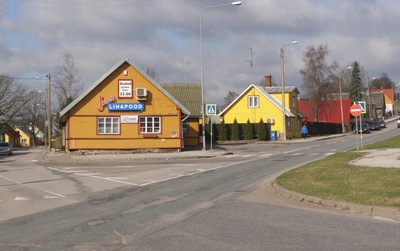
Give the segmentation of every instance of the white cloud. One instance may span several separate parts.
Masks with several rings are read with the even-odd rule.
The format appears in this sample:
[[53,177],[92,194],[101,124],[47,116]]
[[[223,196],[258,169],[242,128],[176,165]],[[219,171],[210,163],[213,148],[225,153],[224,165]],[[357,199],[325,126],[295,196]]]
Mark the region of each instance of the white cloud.
[[[199,36],[200,12],[205,7],[228,3],[224,0],[189,1],[185,0],[67,0],[47,1],[9,0],[6,4],[0,3],[1,14],[0,19],[0,72],[19,77],[42,75],[53,71],[59,62],[60,55],[67,50],[71,52],[78,65],[81,79],[88,87],[121,58],[128,57],[144,70],[149,67],[155,69],[162,82],[173,82],[200,83],[200,42]],[[207,102],[221,104],[229,91],[240,93],[251,83],[258,83],[267,74],[272,74],[273,82],[280,85],[280,65],[279,50],[282,45],[298,40],[299,44],[285,47],[285,84],[300,86],[302,81],[299,71],[303,66],[303,53],[309,45],[328,44],[330,51],[330,59],[335,60],[343,67],[356,59],[373,78],[385,72],[396,82],[400,82],[400,74],[397,68],[400,51],[398,28],[400,21],[400,2],[395,0],[376,0],[336,1],[308,0],[301,1],[285,0],[277,1],[243,0],[242,7],[230,6],[205,10],[203,14],[204,73]],[[249,63],[250,52],[249,48],[253,49],[253,77]]]

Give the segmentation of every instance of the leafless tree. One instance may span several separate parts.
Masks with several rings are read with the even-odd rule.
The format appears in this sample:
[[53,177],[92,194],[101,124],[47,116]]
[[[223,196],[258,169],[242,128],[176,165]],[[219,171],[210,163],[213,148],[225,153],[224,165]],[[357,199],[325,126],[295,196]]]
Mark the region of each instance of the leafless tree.
[[34,146],[37,141],[37,137],[40,131],[46,133],[45,124],[46,104],[46,100],[44,94],[37,91],[30,91],[27,95],[27,102],[24,109],[22,110],[21,115],[17,118],[16,123],[21,126],[25,126],[28,127],[33,138]]
[[371,83],[371,88],[376,89],[381,89],[381,88],[385,89],[389,89],[394,88],[394,81],[389,77],[387,73],[382,73],[379,78],[373,79]]
[[327,99],[328,94],[332,92],[333,87],[332,82],[334,82],[335,72],[338,68],[338,65],[335,61],[330,64],[327,63],[327,57],[329,53],[328,46],[320,44],[316,49],[313,45],[308,46],[306,52],[305,50],[303,59],[305,66],[300,71],[303,77],[303,82],[302,87],[306,92],[305,97],[313,102],[314,112],[314,116],[318,122],[318,114],[319,108]]
[[15,81],[15,79],[5,75],[0,75],[0,127],[7,123],[11,122],[21,115],[28,100],[26,96],[26,89],[20,84]]
[[55,71],[52,76],[52,85],[58,101],[59,109],[60,111],[64,108],[75,99],[79,96],[83,88],[83,84],[80,83],[80,79],[78,74],[79,70],[72,54],[68,52],[63,52],[60,59],[61,65],[57,66]]
[[233,91],[229,91],[227,96],[225,97],[224,98],[224,104],[222,108],[225,108],[226,107],[234,101],[239,95],[238,93],[237,95],[237,93]]
[[148,67],[145,72],[147,72],[145,73],[158,83],[160,82],[160,79],[155,69],[154,68],[150,68]]

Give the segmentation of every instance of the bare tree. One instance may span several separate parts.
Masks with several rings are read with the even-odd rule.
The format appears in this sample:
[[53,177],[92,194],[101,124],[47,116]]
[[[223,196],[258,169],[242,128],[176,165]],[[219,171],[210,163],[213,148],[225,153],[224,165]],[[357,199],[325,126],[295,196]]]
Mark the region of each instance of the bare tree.
[[394,84],[394,81],[389,77],[387,73],[382,73],[379,78],[373,79],[371,83],[371,88],[378,89],[382,89],[380,88],[387,89],[393,88]]
[[27,95],[28,99],[24,109],[22,111],[21,115],[17,118],[16,122],[18,125],[27,126],[32,134],[33,138],[34,145],[36,144],[39,132],[43,132],[46,133],[45,125],[46,103],[44,94],[37,91],[30,91]]
[[63,52],[60,60],[62,65],[56,67],[56,69],[53,75],[52,85],[56,94],[59,107],[59,110],[61,110],[78,97],[81,92],[83,88],[83,84],[79,82],[80,80],[78,73],[78,68],[74,58],[72,54],[68,52]]
[[219,109],[222,110],[234,101],[239,95],[238,93],[237,95],[237,93],[233,91],[229,91],[227,96],[225,97],[224,98],[224,105],[220,106]]
[[146,70],[146,74],[149,76],[158,83],[160,82],[160,79],[155,69],[153,68],[149,68],[149,66]]
[[0,75],[0,129],[5,124],[11,122],[21,115],[22,111],[28,100],[26,96],[26,90],[20,83],[16,83],[14,79],[8,76],[4,75]]
[[303,60],[306,66],[299,71],[303,77],[303,82],[302,87],[306,92],[305,97],[313,102],[315,120],[318,121],[318,115],[319,107],[325,102],[327,102],[328,94],[331,93],[334,85],[332,84],[335,80],[335,76],[334,72],[338,69],[338,65],[335,61],[330,64],[327,63],[327,57],[329,53],[328,46],[320,44],[316,49],[313,45],[308,46],[304,54]]

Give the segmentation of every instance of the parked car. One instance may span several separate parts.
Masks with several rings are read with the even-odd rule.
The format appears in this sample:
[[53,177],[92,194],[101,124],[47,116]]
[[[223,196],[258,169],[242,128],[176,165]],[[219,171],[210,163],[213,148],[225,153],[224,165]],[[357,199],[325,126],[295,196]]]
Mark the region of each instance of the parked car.
[[386,128],[386,121],[385,123],[384,119],[379,119],[378,122],[381,128]]
[[7,142],[0,142],[0,154],[3,154],[12,155],[12,149],[11,145]]
[[398,116],[397,123],[397,127],[400,128],[400,116]]
[[[362,127],[362,132],[363,134],[368,133],[370,133],[370,129],[371,131],[369,124],[367,123],[362,123],[361,129]],[[357,133],[357,131],[355,128],[354,133]],[[360,132],[361,132],[360,128],[359,131]]]
[[379,123],[377,122],[379,121],[372,121],[369,123],[370,129],[371,130],[380,130],[381,128]]

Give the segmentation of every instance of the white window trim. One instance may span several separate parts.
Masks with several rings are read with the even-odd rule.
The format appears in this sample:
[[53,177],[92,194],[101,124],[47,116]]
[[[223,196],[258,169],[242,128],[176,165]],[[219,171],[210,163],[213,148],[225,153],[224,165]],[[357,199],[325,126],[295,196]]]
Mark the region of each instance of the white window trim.
[[[161,117],[155,117],[148,116],[144,117],[139,117],[139,133],[142,134],[160,134],[161,132]],[[154,125],[156,125],[157,121],[154,120],[158,119],[158,127]],[[144,126],[142,126],[143,124],[143,119],[144,121]]]
[[[248,108],[258,108],[259,106],[259,96],[255,95],[251,95],[253,96],[248,96]],[[256,106],[255,104],[256,102]]]
[[[109,135],[120,134],[120,118],[118,117],[98,117],[97,120],[97,134],[102,135]],[[110,128],[109,126],[110,132],[107,132],[107,124],[110,123]],[[100,131],[101,127],[100,126],[101,123],[105,125],[102,127],[103,131]],[[111,122],[107,122],[107,119],[111,119]],[[116,125],[116,126],[113,125],[117,124]]]

